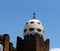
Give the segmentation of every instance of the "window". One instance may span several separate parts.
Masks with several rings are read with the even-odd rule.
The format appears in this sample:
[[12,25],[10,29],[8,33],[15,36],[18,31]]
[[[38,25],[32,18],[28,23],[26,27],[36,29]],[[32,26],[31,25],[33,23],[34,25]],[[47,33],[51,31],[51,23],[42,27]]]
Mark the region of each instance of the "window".
[[38,32],[41,32],[41,29],[37,29]]
[[26,30],[28,29],[24,29],[24,32],[28,31]]
[[33,24],[35,22],[32,21],[29,23]]
[[39,22],[36,23],[41,24]]
[[29,28],[30,31],[33,31],[35,29],[33,28]]
[[28,23],[27,21],[26,26]]

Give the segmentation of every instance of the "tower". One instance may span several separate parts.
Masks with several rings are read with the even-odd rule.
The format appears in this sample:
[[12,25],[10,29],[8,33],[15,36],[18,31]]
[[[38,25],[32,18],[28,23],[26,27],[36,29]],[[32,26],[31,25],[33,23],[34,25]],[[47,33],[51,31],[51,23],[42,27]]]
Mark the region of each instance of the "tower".
[[0,51],[15,51],[15,48],[14,48],[12,43],[10,42],[10,38],[8,34],[1,35],[0,33]]
[[16,48],[14,48],[13,43],[10,42],[10,38],[8,34],[1,35],[0,33],[0,51],[49,51],[49,43],[50,45],[49,41],[51,41],[49,39],[45,40],[44,39],[44,29],[42,24],[37,18],[36,20],[35,14],[34,12],[33,17],[33,18],[27,21],[24,27],[24,39],[23,39],[20,37],[19,36],[17,37]]
[[42,24],[39,20],[35,18],[35,12],[33,15],[33,18],[26,22],[24,29],[24,39],[20,38],[21,37],[17,37],[17,48],[16,46],[17,50],[18,51],[49,51],[49,40],[48,38],[45,42],[44,39],[44,29]]
[[5,34],[3,40],[4,38],[4,51],[9,51],[9,41],[10,39],[8,34]]

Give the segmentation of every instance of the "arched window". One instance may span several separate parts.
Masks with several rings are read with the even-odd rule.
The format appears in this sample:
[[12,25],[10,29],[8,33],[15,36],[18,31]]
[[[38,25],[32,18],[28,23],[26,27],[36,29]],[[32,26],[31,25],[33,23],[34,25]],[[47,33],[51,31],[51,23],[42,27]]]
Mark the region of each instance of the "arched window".
[[3,51],[3,46],[4,45],[0,44],[0,51]]

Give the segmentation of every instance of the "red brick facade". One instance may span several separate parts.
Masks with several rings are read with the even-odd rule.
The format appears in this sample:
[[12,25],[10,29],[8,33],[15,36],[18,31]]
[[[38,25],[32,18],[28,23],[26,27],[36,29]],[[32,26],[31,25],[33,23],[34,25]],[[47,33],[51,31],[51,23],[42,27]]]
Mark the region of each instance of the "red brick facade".
[[0,44],[4,45],[3,46],[3,51],[49,51],[49,40],[48,38],[45,42],[43,37],[38,35],[39,34],[31,35],[33,34],[25,36],[24,35],[24,39],[20,38],[22,37],[17,37],[16,48],[14,48],[12,43],[10,42],[10,38],[8,34],[4,34],[2,37],[0,34]]

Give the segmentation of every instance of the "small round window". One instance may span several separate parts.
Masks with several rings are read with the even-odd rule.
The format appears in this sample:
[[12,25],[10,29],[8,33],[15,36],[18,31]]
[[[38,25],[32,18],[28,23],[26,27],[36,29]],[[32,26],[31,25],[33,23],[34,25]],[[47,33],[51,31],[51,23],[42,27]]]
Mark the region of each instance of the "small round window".
[[33,28],[29,28],[29,31],[33,31],[35,29]]
[[41,24],[39,22],[36,23]]
[[32,21],[29,23],[33,24],[35,22]]
[[37,31],[40,32],[41,32],[41,29],[38,28]]
[[28,23],[27,21],[26,26]]
[[43,32],[44,34],[44,31]]
[[24,32],[28,31],[26,30],[28,29],[24,29]]

